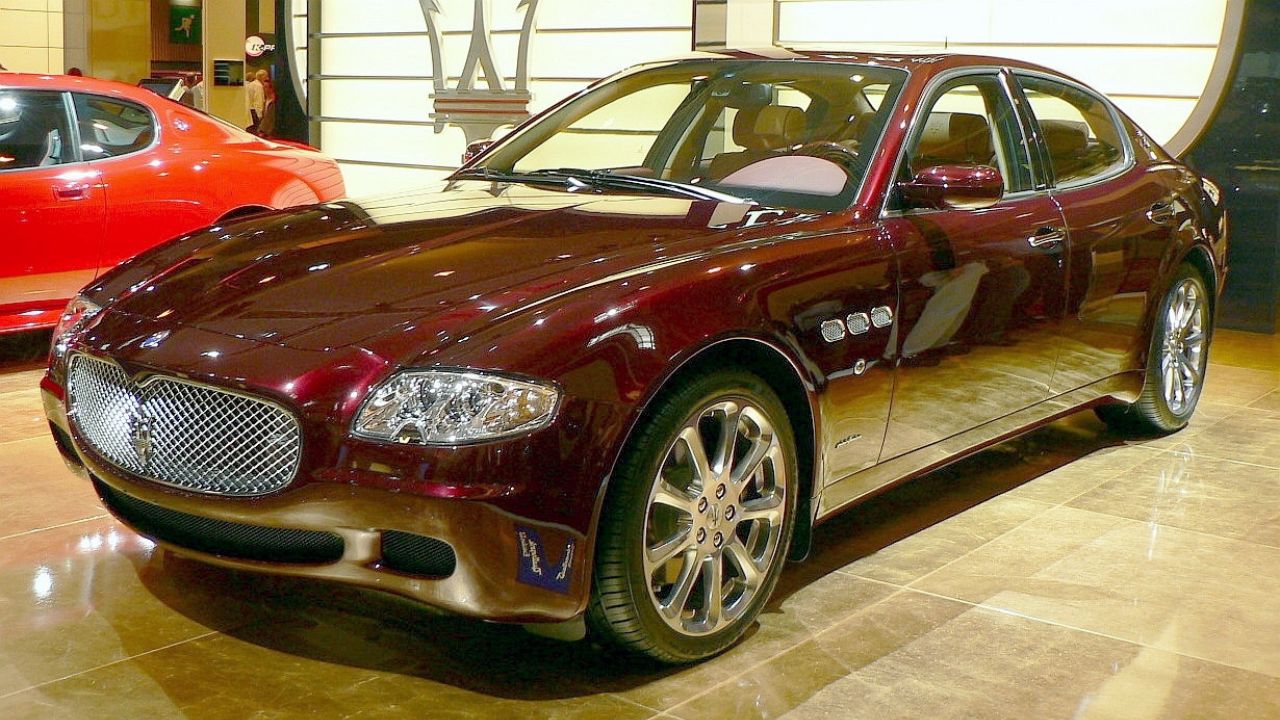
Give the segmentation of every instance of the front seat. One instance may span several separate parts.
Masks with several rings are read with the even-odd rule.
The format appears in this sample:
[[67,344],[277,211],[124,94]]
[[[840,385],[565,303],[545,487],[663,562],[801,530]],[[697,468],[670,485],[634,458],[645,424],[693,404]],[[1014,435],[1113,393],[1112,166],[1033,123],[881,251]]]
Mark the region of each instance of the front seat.
[[952,112],[931,112],[927,118],[915,151],[912,172],[918,172],[933,165],[992,165],[994,156],[994,144],[990,127],[985,117],[976,114]]
[[744,108],[738,111],[734,119],[732,134],[734,142],[745,149],[739,152],[720,153],[713,158],[708,169],[708,177],[720,179],[749,164],[771,156],[782,150],[805,142],[807,123],[804,111],[797,107],[768,105],[755,109]]

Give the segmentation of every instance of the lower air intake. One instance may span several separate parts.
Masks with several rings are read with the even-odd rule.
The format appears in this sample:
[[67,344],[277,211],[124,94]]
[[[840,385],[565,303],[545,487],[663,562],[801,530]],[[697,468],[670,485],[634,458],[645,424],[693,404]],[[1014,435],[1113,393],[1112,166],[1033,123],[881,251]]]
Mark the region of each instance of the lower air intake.
[[209,554],[240,559],[282,563],[319,564],[335,562],[343,556],[344,544],[340,536],[329,532],[265,527],[236,523],[183,513],[146,502],[120,492],[103,483],[95,481],[96,489],[108,508],[144,535],[181,547]]
[[382,549],[383,565],[389,569],[408,574],[436,577],[446,577],[452,574],[456,566],[456,556],[449,544],[434,538],[410,533],[389,530],[382,533]]

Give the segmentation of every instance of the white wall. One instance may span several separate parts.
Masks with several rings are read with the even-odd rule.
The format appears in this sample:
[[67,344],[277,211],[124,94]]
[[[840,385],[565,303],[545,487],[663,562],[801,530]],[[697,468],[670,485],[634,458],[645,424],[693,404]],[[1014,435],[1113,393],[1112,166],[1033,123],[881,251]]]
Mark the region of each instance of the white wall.
[[941,49],[1016,58],[1039,63],[1077,78],[1107,94],[1160,142],[1166,142],[1182,127],[1206,87],[1217,52],[1227,10],[1227,0],[777,0],[777,44],[794,48],[827,47],[904,52],[927,52]]
[[35,73],[60,73],[65,72],[63,50],[63,0],[0,0],[0,64],[12,71]]
[[[360,160],[342,165],[348,189],[353,196],[422,182],[442,176],[457,166],[466,142],[461,128],[447,127],[438,135],[430,123],[434,73],[425,23],[418,0],[325,0],[321,7],[320,44],[322,79],[309,81],[320,90],[322,126],[319,147],[340,160]],[[641,61],[687,52],[691,46],[692,1],[688,0],[647,0],[627,3],[542,0],[530,54],[531,112],[536,112],[601,77]],[[523,15],[516,0],[491,0],[491,31],[496,62],[508,85],[514,81],[517,43]],[[437,0],[442,11],[440,18],[446,71],[459,73],[468,51],[474,0]],[[295,21],[295,43],[305,40],[304,21]],[[306,2],[294,0],[294,13],[303,14]],[[381,33],[412,33],[388,37]]]

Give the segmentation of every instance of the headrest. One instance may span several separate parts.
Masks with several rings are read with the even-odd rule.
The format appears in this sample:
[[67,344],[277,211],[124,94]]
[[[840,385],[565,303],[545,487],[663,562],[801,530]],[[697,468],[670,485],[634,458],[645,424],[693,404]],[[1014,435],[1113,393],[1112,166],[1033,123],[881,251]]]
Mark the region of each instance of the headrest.
[[734,119],[733,136],[735,143],[750,150],[774,150],[803,142],[806,126],[806,117],[803,110],[797,107],[768,105],[755,110],[741,109]]
[[985,118],[977,114],[946,112],[931,112],[927,118],[915,155],[931,163],[986,164],[990,162],[994,152],[991,130]]
[[1060,158],[1077,157],[1086,150],[1088,139],[1088,127],[1084,122],[1063,120],[1040,120],[1040,127],[1051,157]]

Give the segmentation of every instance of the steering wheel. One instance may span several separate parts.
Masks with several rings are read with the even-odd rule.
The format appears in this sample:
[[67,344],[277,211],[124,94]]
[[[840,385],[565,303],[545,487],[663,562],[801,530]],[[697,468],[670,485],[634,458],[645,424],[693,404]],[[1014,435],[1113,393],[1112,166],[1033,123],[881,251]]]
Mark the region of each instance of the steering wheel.
[[816,141],[805,144],[797,150],[794,154],[821,158],[836,164],[845,169],[852,178],[861,178],[867,169],[868,164],[858,151],[833,141]]

